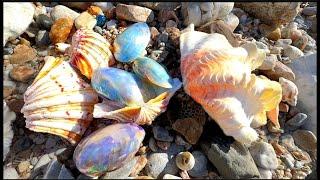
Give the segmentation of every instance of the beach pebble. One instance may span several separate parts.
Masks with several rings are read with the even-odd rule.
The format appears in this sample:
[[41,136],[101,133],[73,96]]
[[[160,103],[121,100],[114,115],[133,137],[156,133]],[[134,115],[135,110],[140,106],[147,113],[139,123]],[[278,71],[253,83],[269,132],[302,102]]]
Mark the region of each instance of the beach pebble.
[[286,150],[292,151],[296,149],[297,147],[295,145],[293,137],[289,134],[284,134],[286,135],[282,135],[280,138],[280,139],[279,143],[285,147],[286,148],[288,149]]
[[190,170],[188,172],[190,176],[197,178],[206,177],[208,175],[207,162],[208,161],[206,156],[205,155],[205,154],[200,151],[193,151],[192,154],[195,160],[195,162],[194,167]]
[[50,40],[49,32],[45,30],[42,30],[38,31],[38,33],[35,39],[36,43],[37,46],[39,47],[43,46],[47,46],[49,45],[51,41]]
[[172,28],[173,27],[177,28],[177,23],[176,22],[172,20],[168,20],[166,23],[165,27],[168,28]]
[[285,163],[287,167],[291,169],[294,168],[294,164],[295,160],[291,154],[285,154],[281,156],[280,155],[281,160]]
[[158,126],[153,126],[152,130],[154,135],[154,138],[160,141],[172,142],[174,140],[172,136],[170,135],[168,130],[162,127]]
[[45,154],[41,156],[38,161],[36,165],[34,166],[33,171],[41,171],[45,169],[50,162],[51,160],[48,154]]
[[146,173],[149,175],[147,176],[151,176],[155,178],[158,178],[159,174],[163,172],[167,165],[169,161],[168,154],[164,153],[153,153],[148,157],[148,161],[145,167]]
[[73,21],[71,18],[67,17],[68,18],[61,18],[56,20],[52,26],[50,31],[49,36],[53,44],[60,43],[62,43],[66,41],[70,33],[73,26]]
[[55,157],[48,165],[45,173],[43,178],[46,179],[53,179],[58,177],[59,176],[62,165]]
[[277,56],[274,54],[269,54],[271,55],[267,55],[261,66],[258,67],[259,70],[274,70],[275,65],[276,66]]
[[282,77],[280,77],[279,80],[279,82],[282,88],[282,101],[286,102],[290,105],[292,106],[296,106],[298,98],[298,89],[296,85],[293,82]]
[[293,133],[292,137],[293,136],[295,144],[299,146],[301,148],[307,151],[316,151],[317,147],[317,139],[315,135],[310,131],[306,130],[297,130]]
[[172,126],[173,129],[178,132],[185,137],[186,140],[191,144],[196,144],[200,137],[202,133],[203,129],[204,122],[194,118],[183,118],[185,119],[180,119],[176,120]]
[[297,114],[293,117],[290,119],[286,121],[286,125],[291,126],[290,130],[294,130],[298,128],[303,125],[306,121],[308,116],[306,114],[302,113],[299,113]]
[[19,65],[21,66],[17,66],[12,69],[10,73],[10,77],[14,80],[22,82],[26,82],[32,78],[35,73],[35,70],[31,67],[24,65]]
[[36,19],[36,22],[40,28],[46,30],[50,30],[50,29],[53,24],[53,22],[51,18],[44,14],[40,14]]
[[131,171],[132,171],[136,164],[139,157],[135,157],[126,163],[121,167],[120,168],[113,171],[108,172],[103,175],[102,179],[124,179],[128,178]]
[[84,12],[83,12],[75,19],[74,24],[75,22],[75,26],[77,29],[84,28],[89,29],[93,29],[96,24],[97,24],[97,21],[95,17],[86,11]]
[[276,154],[273,148],[269,143],[263,142],[259,142],[252,144],[250,148],[249,149],[252,156],[257,166],[262,167],[260,168],[268,169],[273,170],[271,169],[276,169],[278,165],[277,161]]
[[225,17],[222,19],[230,28],[232,32],[236,29],[239,24],[239,18],[235,15],[232,13],[229,14]]
[[304,53],[298,48],[294,46],[288,45],[288,46],[284,48],[283,52],[283,56],[284,55],[288,57],[289,57],[290,60],[293,60],[298,58],[304,55]]
[[152,10],[147,8],[133,5],[119,4],[116,7],[116,15],[118,19],[130,21],[135,22],[152,22],[154,18],[154,14]]
[[6,167],[8,168],[4,168],[3,173],[3,178],[6,179],[19,179],[19,176],[15,168],[11,167]]
[[259,172],[260,174],[260,178],[263,179],[272,179],[272,174],[271,170],[266,169],[258,167]]
[[113,29],[117,27],[117,21],[115,20],[111,20],[107,22],[107,29],[109,30]]
[[260,72],[266,76],[270,79],[273,80],[278,81],[280,77],[283,77],[291,81],[294,81],[295,77],[295,75],[292,70],[291,68],[279,61],[276,61],[275,65],[274,70],[261,70]]
[[33,4],[29,2],[6,2],[4,3],[3,4],[3,11],[4,9],[3,18],[3,45],[4,47],[7,42],[7,41],[12,40],[16,38],[23,33],[24,33],[29,26],[33,19],[34,11],[35,13],[35,8]]
[[61,5],[58,5],[54,7],[50,13],[52,20],[55,21],[61,18],[66,18],[68,17],[72,19],[73,20],[75,20],[80,14],[73,10],[65,6]]
[[64,164],[63,164],[61,168],[60,172],[58,176],[58,179],[74,179],[73,175],[72,174],[69,169],[66,168]]
[[113,6],[112,2],[93,2],[93,5],[100,7],[103,12],[105,12],[109,11],[113,8],[115,7]]
[[306,7],[302,10],[302,14],[306,16],[312,16],[317,14],[317,7],[315,6],[311,7]]
[[99,15],[103,15],[103,13],[102,9],[98,6],[91,5],[87,10],[89,14],[90,13],[92,15],[97,15],[95,16]]
[[10,63],[15,64],[22,64],[30,61],[35,59],[37,55],[36,50],[26,45],[22,45],[18,44],[14,49],[14,53],[10,56],[9,61],[10,59]]

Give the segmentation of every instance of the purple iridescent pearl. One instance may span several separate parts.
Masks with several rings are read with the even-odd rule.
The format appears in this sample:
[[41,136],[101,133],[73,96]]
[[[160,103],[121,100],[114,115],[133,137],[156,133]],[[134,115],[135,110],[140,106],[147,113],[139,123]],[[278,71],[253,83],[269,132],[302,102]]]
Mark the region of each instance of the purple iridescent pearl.
[[79,171],[88,176],[95,177],[103,175],[106,172],[115,170],[122,166],[132,158],[134,157],[140,146],[145,136],[145,132],[143,128],[135,124],[131,123],[127,123],[121,124],[113,124],[98,130],[91,134],[80,142],[77,146],[74,152],[73,158]]

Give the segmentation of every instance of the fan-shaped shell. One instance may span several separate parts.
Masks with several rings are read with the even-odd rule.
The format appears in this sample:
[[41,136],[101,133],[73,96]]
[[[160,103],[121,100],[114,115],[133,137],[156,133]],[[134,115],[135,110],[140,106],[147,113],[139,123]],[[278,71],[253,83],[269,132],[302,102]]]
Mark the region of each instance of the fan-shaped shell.
[[78,142],[91,121],[94,104],[98,102],[98,95],[89,85],[81,79],[68,62],[66,62],[59,58],[50,57],[46,57],[46,63],[39,73],[32,84],[28,88],[24,95],[24,99],[25,103],[21,111],[26,119],[26,127],[37,132],[45,132],[61,136],[68,139],[72,143]]
[[168,103],[173,94],[181,87],[181,82],[177,79],[173,79],[171,83],[172,88],[163,88],[142,79],[135,74],[114,68],[100,68],[93,75],[92,81],[91,83],[93,88],[101,95],[106,98],[103,103],[97,104],[94,109],[94,118],[107,118],[116,120],[122,122],[134,122],[138,124],[151,124],[154,119],[161,113],[165,111]]
[[158,63],[154,60],[147,57],[140,57],[136,59],[135,60],[132,67],[134,72],[141,78],[151,82],[152,83],[164,88],[172,88],[171,84],[170,83],[172,80],[163,67]]
[[121,123],[117,124],[113,124],[98,130],[94,132],[87,137],[82,140],[77,146],[74,152],[73,158],[77,167],[79,171],[89,176],[95,177],[99,176],[108,171],[112,171],[122,166],[127,162],[134,157],[135,154],[138,150],[144,138],[145,134],[144,129],[137,125],[132,123]]
[[148,26],[146,23],[140,22],[141,23],[136,23],[130,26],[124,31],[119,35],[116,38],[113,44],[113,52],[115,57],[117,61],[128,63],[126,62],[131,62],[138,57],[142,55],[150,40],[151,34]]
[[77,30],[74,34],[72,38],[72,43],[69,49],[70,63],[79,69],[81,73],[90,79],[92,75],[93,71],[100,67],[108,67],[115,62],[114,58],[110,50],[110,44],[104,37],[97,33],[92,30],[82,28],[82,29]]
[[180,36],[181,66],[181,70],[185,92],[188,94],[205,109],[208,114],[218,123],[226,135],[232,136],[238,141],[245,143],[250,143],[258,138],[256,131],[249,126],[254,124],[254,126],[266,124],[267,117],[266,116],[267,112],[271,112],[268,117],[272,117],[271,121],[278,125],[277,113],[276,109],[281,100],[282,89],[278,82],[272,81],[263,76],[256,76],[250,72],[261,65],[265,56],[264,52],[256,48],[255,44],[249,43],[243,47],[233,48],[224,36],[216,33],[212,34],[207,34],[202,32],[192,31],[184,33]]

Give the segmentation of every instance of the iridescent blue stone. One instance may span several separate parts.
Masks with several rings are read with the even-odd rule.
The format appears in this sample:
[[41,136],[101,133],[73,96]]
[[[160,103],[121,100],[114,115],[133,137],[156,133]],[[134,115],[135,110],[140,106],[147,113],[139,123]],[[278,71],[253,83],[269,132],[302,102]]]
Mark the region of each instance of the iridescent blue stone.
[[98,177],[107,172],[115,170],[119,168],[134,157],[136,153],[139,149],[142,142],[145,136],[145,132],[143,128],[133,123],[119,123],[117,124],[113,124],[98,130],[94,132],[80,142],[75,149],[73,156],[73,159],[79,171],[88,176],[94,177]]
[[163,66],[162,66],[157,62],[154,60],[147,57],[139,57],[134,60],[133,65],[132,67],[134,72],[141,78],[146,80],[158,86],[165,88],[172,88],[171,81],[172,83],[172,79],[171,78]]
[[96,16],[97,24],[96,25],[101,27],[105,24],[107,20],[106,16],[102,15],[98,15]]
[[118,35],[113,44],[114,51],[114,55],[117,61],[124,62],[126,63],[131,62],[138,57],[141,56],[148,44],[150,40],[151,34],[148,26],[146,23],[140,22],[141,23],[136,23],[130,26],[124,31],[119,35]]
[[120,69],[109,67],[111,68],[101,68],[96,70],[93,75],[91,81],[92,86],[98,93],[104,97],[109,99],[129,106],[132,105],[139,105],[144,103],[142,94],[141,94],[140,90],[133,73],[128,72]]

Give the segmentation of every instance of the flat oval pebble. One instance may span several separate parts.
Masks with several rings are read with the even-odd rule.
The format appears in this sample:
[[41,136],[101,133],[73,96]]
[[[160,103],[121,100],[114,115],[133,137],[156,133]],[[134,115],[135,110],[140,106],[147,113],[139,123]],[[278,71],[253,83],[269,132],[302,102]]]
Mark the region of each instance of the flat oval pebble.
[[296,145],[297,145],[303,149],[309,151],[316,151],[317,147],[317,138],[311,131],[305,130],[296,130],[293,134],[294,141]]
[[51,40],[54,44],[57,43],[62,43],[66,41],[73,26],[73,21],[71,18],[67,17],[68,18],[61,18],[56,20],[52,26],[49,35]]
[[117,37],[114,42],[113,46],[114,50],[114,55],[117,60],[121,62],[131,62],[138,57],[141,56],[148,44],[150,40],[151,34],[148,25],[145,23],[135,23],[129,27],[119,35]]
[[137,125],[132,123],[127,123],[123,124],[113,124],[106,127],[98,130],[94,132],[80,142],[77,146],[74,152],[73,158],[78,169],[82,173],[88,176],[95,177],[99,176],[107,172],[112,171],[121,167],[127,162],[133,158],[135,154],[139,149],[140,145],[144,139],[145,133],[144,129]]

